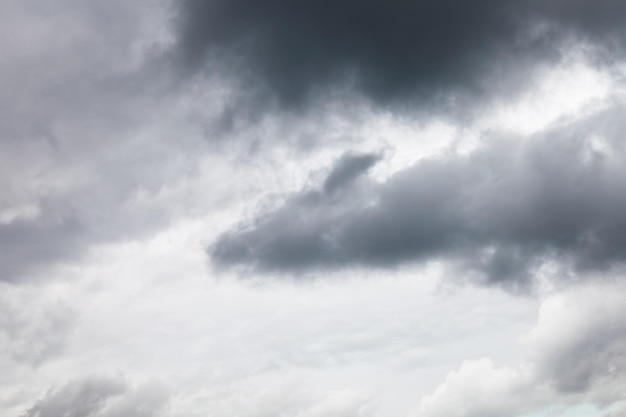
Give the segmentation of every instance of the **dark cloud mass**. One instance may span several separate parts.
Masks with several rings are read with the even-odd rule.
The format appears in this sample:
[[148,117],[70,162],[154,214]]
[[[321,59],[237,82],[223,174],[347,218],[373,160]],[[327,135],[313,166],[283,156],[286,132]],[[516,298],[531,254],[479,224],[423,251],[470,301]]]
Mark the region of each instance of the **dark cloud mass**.
[[623,2],[610,0],[588,1],[534,0],[342,0],[185,0],[181,3],[177,52],[186,69],[193,72],[207,66],[214,67],[226,63],[229,72],[235,71],[261,90],[269,91],[285,103],[294,104],[310,95],[348,80],[369,97],[382,102],[408,97],[441,98],[449,93],[455,95],[496,89],[494,79],[501,83],[508,76],[516,77],[527,63],[558,58],[564,40],[574,38],[601,47],[622,42],[626,10]]
[[[421,161],[380,184],[363,177],[361,181],[342,184],[331,196],[323,190],[304,190],[292,196],[277,210],[259,215],[253,223],[233,229],[220,237],[210,251],[216,264],[224,266],[242,264],[261,270],[294,272],[350,266],[394,267],[405,262],[447,259],[463,268],[465,277],[470,270],[488,283],[523,288],[531,282],[532,272],[547,261],[555,261],[579,271],[602,271],[626,260],[626,198],[622,190],[626,179],[625,150],[621,141],[623,106],[617,106],[581,121],[528,138],[490,139],[489,144],[467,156],[452,153]],[[357,161],[343,157],[329,178],[343,167]]]
[[338,161],[333,169],[328,175],[323,186],[324,193],[332,193],[337,190],[342,188],[351,182],[370,168],[380,159],[380,155],[368,154],[346,154]]

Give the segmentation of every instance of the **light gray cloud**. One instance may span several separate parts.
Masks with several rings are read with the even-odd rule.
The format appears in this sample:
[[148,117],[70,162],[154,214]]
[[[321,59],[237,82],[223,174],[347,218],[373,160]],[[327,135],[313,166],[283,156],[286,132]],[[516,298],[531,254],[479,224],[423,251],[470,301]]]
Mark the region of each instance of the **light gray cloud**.
[[273,211],[259,214],[251,223],[238,226],[220,236],[209,251],[218,266],[244,265],[259,271],[297,272],[353,266],[392,268],[407,262],[444,259],[457,264],[470,276],[474,270],[481,282],[522,290],[532,284],[534,271],[547,262],[553,262],[577,272],[608,270],[626,260],[623,237],[626,225],[621,214],[626,210],[626,201],[620,191],[626,176],[623,166],[625,155],[621,140],[623,106],[619,104],[577,122],[557,127],[529,138],[491,138],[484,146],[468,155],[450,153],[420,161],[381,183],[363,178],[359,183],[347,183],[331,196],[315,189],[302,191],[288,197],[282,206]]
[[27,364],[34,367],[40,366],[49,360],[60,356],[64,353],[76,323],[76,314],[72,308],[59,300],[50,300],[46,296],[27,288],[17,288],[4,284],[0,293],[0,347],[0,353],[8,356],[11,360],[21,364]]
[[0,49],[4,57],[0,70],[0,87],[5,93],[0,100],[0,268],[0,281],[15,282],[59,261],[75,259],[96,243],[118,239],[127,235],[139,235],[168,220],[164,209],[137,214],[128,203],[141,191],[151,193],[193,170],[200,146],[184,128],[186,116],[174,110],[184,92],[173,89],[166,70],[157,59],[167,43],[169,1],[148,0],[132,3],[113,1],[106,4],[69,0],[44,5],[28,0],[4,5],[0,20]]
[[587,286],[574,289],[548,299],[541,308],[538,324],[528,336],[527,342],[531,349],[531,357],[537,368],[538,376],[547,381],[551,381],[559,392],[571,394],[600,390],[602,395],[596,396],[599,401],[612,401],[623,399],[624,375],[626,364],[624,353],[626,345],[626,323],[624,319],[625,308],[624,304],[623,285]]
[[70,382],[56,390],[50,390],[46,396],[39,400],[22,415],[22,417],[120,417],[126,416],[147,417],[154,417],[159,416],[170,395],[161,384],[149,383],[135,387],[130,386],[124,379],[112,377],[91,376]]
[[609,412],[602,417],[622,417],[626,415],[626,410],[622,409],[618,411]]
[[25,417],[50,417],[65,416],[72,417],[95,416],[105,405],[109,398],[123,394],[126,389],[125,384],[120,380],[98,377],[91,377],[81,381],[70,383],[53,392],[51,392],[22,415]]
[[[554,410],[564,411],[568,408],[583,404],[592,405],[599,409],[618,405],[625,400],[624,389],[626,385],[625,364],[623,356],[626,331],[624,316],[624,283],[598,285],[587,285],[577,287],[547,298],[542,304],[537,324],[523,339],[527,351],[527,360],[515,367],[497,366],[487,358],[474,361],[465,361],[457,371],[450,372],[443,383],[430,395],[422,399],[413,415],[422,417],[469,417],[509,415],[514,416],[526,415],[550,407]],[[620,416],[620,412],[606,414]]]

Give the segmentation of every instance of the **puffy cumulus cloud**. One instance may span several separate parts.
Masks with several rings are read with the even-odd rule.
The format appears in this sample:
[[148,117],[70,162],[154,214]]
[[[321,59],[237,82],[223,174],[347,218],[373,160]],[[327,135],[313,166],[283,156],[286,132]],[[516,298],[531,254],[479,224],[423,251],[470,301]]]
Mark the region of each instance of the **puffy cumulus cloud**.
[[548,299],[542,306],[537,327],[528,335],[527,342],[532,348],[532,356],[542,377],[553,382],[560,391],[568,393],[585,393],[593,388],[597,391],[593,397],[598,401],[614,401],[623,397],[626,381],[624,377],[626,370],[625,350],[626,346],[626,301],[623,284],[618,286],[582,287]]
[[219,237],[208,251],[217,266],[243,265],[257,271],[300,272],[356,266],[364,267],[391,268],[410,262],[446,261],[461,268],[465,277],[472,277],[485,284],[503,286],[513,290],[528,289],[533,283],[533,278],[541,268],[558,266],[564,276],[574,280],[591,271],[608,271],[621,266],[626,258],[623,236],[626,226],[622,214],[626,208],[621,186],[626,178],[624,167],[625,152],[621,141],[623,104],[618,103],[577,121],[559,125],[530,137],[493,137],[468,154],[452,150],[419,161],[382,182],[372,180],[365,174],[371,163],[359,163],[361,157],[345,155],[327,177],[329,182],[350,161],[355,168],[349,179],[329,193],[325,185],[288,195],[284,203],[276,209],[260,213],[250,222],[231,229]]
[[120,417],[132,415],[138,417],[155,417],[161,414],[169,398],[169,393],[163,385],[155,382],[150,382],[132,387],[123,378],[96,376],[90,376],[67,383],[59,388],[50,390],[44,397],[23,413],[21,417]]
[[303,102],[311,95],[343,88],[346,82],[376,101],[383,102],[418,97],[418,103],[428,99],[442,102],[451,95],[457,100],[468,92],[492,93],[504,84],[509,94],[513,88],[513,81],[525,77],[523,68],[532,68],[534,64],[558,60],[565,44],[572,42],[605,50],[621,49],[625,40],[623,28],[626,17],[626,7],[617,0],[586,1],[484,0],[468,2],[460,0],[395,0],[391,1],[369,0],[316,1],[312,0],[186,0],[180,1],[177,40],[173,53],[187,71],[224,66],[248,82],[250,87],[291,106]]
[[499,368],[495,366],[491,360],[485,358],[477,361],[470,361],[464,362],[458,371],[451,372],[447,377],[444,383],[439,386],[434,393],[424,398],[413,414],[414,416],[427,417],[496,417],[504,415],[517,415],[525,408],[536,402],[533,375],[527,370],[516,370],[504,367]]
[[626,383],[624,355],[624,344],[626,340],[626,322],[624,313],[625,297],[623,284],[608,284],[580,286],[549,297],[542,304],[537,324],[523,339],[527,352],[527,359],[517,367],[496,367],[490,359],[465,362],[458,371],[451,372],[434,393],[423,398],[414,414],[421,417],[456,416],[481,416],[522,415],[548,409],[561,410],[586,404],[594,405],[598,409],[612,408],[617,411],[608,412],[607,416],[622,416],[619,406],[626,399],[624,387]]

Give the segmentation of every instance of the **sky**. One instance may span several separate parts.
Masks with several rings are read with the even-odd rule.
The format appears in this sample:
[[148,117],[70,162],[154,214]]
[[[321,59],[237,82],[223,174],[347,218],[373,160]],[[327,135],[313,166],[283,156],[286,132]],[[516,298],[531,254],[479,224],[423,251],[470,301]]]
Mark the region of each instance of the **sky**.
[[15,417],[622,417],[626,415],[626,144],[626,2],[615,0],[115,0],[0,0],[0,285],[0,416]]

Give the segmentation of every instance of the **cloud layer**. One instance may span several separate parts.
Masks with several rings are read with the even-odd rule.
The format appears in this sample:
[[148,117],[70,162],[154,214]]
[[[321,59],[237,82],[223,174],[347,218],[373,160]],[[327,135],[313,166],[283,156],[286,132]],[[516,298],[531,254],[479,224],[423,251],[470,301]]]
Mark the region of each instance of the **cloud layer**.
[[[624,76],[626,3],[620,0],[114,0],[21,0],[0,6],[0,212],[0,415],[10,417],[314,417],[359,416],[478,417],[520,416],[582,405],[576,417],[619,416],[626,386],[626,304],[623,277],[626,270],[626,172]],[[510,293],[531,290],[530,297]]]

